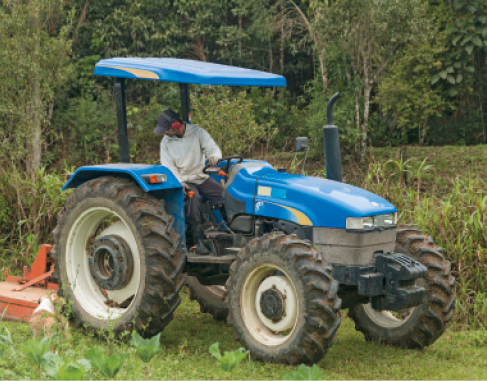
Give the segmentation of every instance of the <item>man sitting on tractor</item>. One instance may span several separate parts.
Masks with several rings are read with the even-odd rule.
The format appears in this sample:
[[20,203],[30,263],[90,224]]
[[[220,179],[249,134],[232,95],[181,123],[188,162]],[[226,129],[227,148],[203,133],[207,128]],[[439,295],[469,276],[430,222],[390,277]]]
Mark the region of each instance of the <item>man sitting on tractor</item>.
[[223,186],[203,172],[206,157],[209,165],[216,165],[222,157],[221,151],[208,132],[196,125],[183,122],[178,114],[172,110],[166,110],[160,114],[154,133],[164,135],[160,145],[160,152],[161,164],[169,169],[183,186],[184,195],[187,196],[190,191],[194,192],[189,203],[189,212],[188,221],[192,228],[195,250],[196,254],[208,254],[209,252],[203,241],[203,227],[200,209],[201,203],[200,194],[204,196],[214,207],[220,209],[222,205]]

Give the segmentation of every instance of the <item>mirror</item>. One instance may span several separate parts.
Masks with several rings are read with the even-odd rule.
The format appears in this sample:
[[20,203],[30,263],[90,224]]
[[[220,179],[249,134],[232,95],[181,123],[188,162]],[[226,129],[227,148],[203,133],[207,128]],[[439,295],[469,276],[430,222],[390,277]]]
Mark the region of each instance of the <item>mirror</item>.
[[297,137],[295,143],[295,152],[300,152],[304,151],[308,149],[308,138],[306,137]]

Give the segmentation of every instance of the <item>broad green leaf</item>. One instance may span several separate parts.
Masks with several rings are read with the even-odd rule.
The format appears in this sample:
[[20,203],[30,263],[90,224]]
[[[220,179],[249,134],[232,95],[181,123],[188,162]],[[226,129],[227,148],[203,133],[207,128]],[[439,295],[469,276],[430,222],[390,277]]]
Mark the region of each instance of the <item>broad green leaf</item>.
[[60,368],[58,372],[60,381],[61,380],[82,380],[83,376],[85,372],[85,368],[80,364],[77,362],[70,362],[66,364],[65,364]]
[[473,73],[475,70],[474,66],[467,66],[467,70],[468,70]]
[[455,84],[455,79],[452,75],[448,75],[447,78],[448,82],[452,83],[450,84]]
[[91,362],[89,360],[85,359],[78,359],[77,362],[78,363],[84,368],[85,372],[89,372],[91,369]]
[[474,46],[471,44],[470,44],[466,46],[465,49],[469,55],[470,54],[471,54],[473,50]]
[[439,74],[435,74],[432,78],[431,83],[433,84],[437,83],[440,78]]
[[294,373],[290,373],[285,375],[282,379],[285,380],[321,380],[322,378],[321,372],[319,368],[316,364],[314,365],[310,368],[303,364],[301,364],[297,371]]
[[454,0],[453,4],[455,9],[458,10],[462,8],[465,4],[464,1],[460,0]]
[[444,70],[440,72],[439,75],[442,79],[446,79],[448,73]]
[[458,32],[458,29],[456,27],[450,26],[452,27],[447,28],[445,31],[449,33],[454,33]]
[[92,366],[100,371],[105,377],[110,378],[114,378],[122,366],[126,358],[126,354],[120,354],[111,356],[107,356],[100,347],[95,347],[86,352],[85,358],[90,361],[91,365]]
[[138,353],[143,362],[149,363],[154,356],[155,356],[160,349],[160,334],[155,336],[150,339],[144,339],[136,333],[132,337],[130,343],[135,346]]
[[480,38],[479,36],[475,36],[472,38],[472,42],[476,45],[480,47],[483,47],[483,42]]
[[110,356],[106,356],[105,355],[106,359],[104,366],[99,370],[107,377],[113,379],[119,371],[123,365],[126,359],[127,355],[122,353],[123,354],[114,355]]
[[99,347],[96,346],[91,349],[85,354],[85,358],[90,361],[91,364],[94,368],[99,369],[101,365],[102,360],[104,356],[106,357],[105,352],[104,354],[103,350]]
[[460,66],[462,66],[460,62],[455,62],[453,65],[454,67],[458,69],[462,67]]
[[220,368],[228,372],[232,372],[247,356],[248,352],[243,349],[245,348],[240,348],[236,350],[229,352],[225,352],[224,356],[218,359]]
[[461,82],[463,78],[463,75],[462,74],[458,74],[456,78],[456,82],[457,84]]
[[470,36],[466,36],[462,41],[460,44],[461,46],[465,46],[467,42],[469,42],[471,40],[472,36],[468,35]]
[[28,359],[37,366],[41,366],[42,360],[42,356],[48,351],[49,347],[49,341],[47,338],[43,338],[40,342],[34,339],[29,339],[23,344],[22,348]]
[[458,93],[457,89],[455,87],[451,87],[448,91],[449,96],[452,97],[456,96]]
[[2,327],[2,330],[0,334],[0,345],[4,346],[13,347],[13,344],[11,336],[9,331],[6,327]]
[[209,349],[209,353],[215,357],[215,358],[220,359],[221,357],[220,351],[219,349],[219,345],[217,341],[216,343],[212,344]]
[[487,17],[483,16],[481,16],[478,18],[478,22],[479,21],[482,23],[487,24]]
[[137,333],[135,332],[134,334],[133,332],[130,342],[131,345],[137,347],[138,345],[142,345],[144,343],[144,339]]
[[60,368],[63,364],[63,362],[59,355],[56,354],[51,352],[46,352],[42,357],[42,362],[41,364],[42,368],[47,375],[52,378],[57,379],[59,375],[58,372]]
[[446,72],[448,73],[452,73],[454,72],[454,68],[451,66],[450,66],[446,68]]
[[460,35],[455,36],[452,41],[453,45],[456,46],[456,45],[461,37],[462,37],[461,33]]

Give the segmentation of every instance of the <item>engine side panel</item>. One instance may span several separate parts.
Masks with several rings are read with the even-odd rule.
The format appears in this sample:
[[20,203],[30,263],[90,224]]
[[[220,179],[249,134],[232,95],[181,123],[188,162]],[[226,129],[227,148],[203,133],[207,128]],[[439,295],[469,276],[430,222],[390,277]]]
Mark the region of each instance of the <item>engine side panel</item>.
[[285,219],[306,226],[312,226],[345,229],[347,217],[362,217],[397,212],[396,208],[386,200],[365,190],[344,183],[313,177],[274,172],[260,177],[256,188],[255,203],[255,215]]

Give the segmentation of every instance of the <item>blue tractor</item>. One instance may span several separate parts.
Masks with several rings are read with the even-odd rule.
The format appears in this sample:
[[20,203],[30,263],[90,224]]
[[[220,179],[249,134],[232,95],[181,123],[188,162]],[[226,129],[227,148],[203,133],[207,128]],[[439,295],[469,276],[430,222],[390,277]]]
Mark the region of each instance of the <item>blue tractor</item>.
[[[72,316],[75,323],[99,331],[113,324],[116,334],[135,329],[146,337],[159,333],[170,323],[181,300],[179,294],[184,284],[189,287],[191,298],[200,302],[201,310],[233,325],[236,337],[255,359],[266,362],[291,363],[315,363],[322,359],[335,340],[342,309],[346,309],[365,339],[399,347],[420,348],[430,345],[444,332],[452,316],[455,299],[450,264],[430,237],[413,228],[397,225],[397,209],[387,201],[362,189],[342,183],[338,131],[332,120],[332,106],[337,94],[328,103],[328,124],[323,131],[327,179],[286,173],[263,161],[247,160],[239,156],[223,158],[217,167],[205,167],[204,171],[224,185],[224,213],[216,213],[206,201],[201,211],[205,224],[205,243],[211,255],[198,255],[192,252],[185,217],[185,202],[181,185],[171,171],[162,165],[130,164],[125,99],[125,79],[177,82],[180,86],[182,119],[191,122],[189,84],[243,86],[286,86],[285,78],[278,75],[223,65],[169,58],[113,58],[99,61],[94,74],[115,78],[120,164],[83,166],[70,175],[64,188],[76,188],[58,217],[58,225],[53,232],[55,244],[50,254],[56,263],[54,276],[62,295],[72,303]],[[307,150],[307,138],[297,138],[296,151]]]

